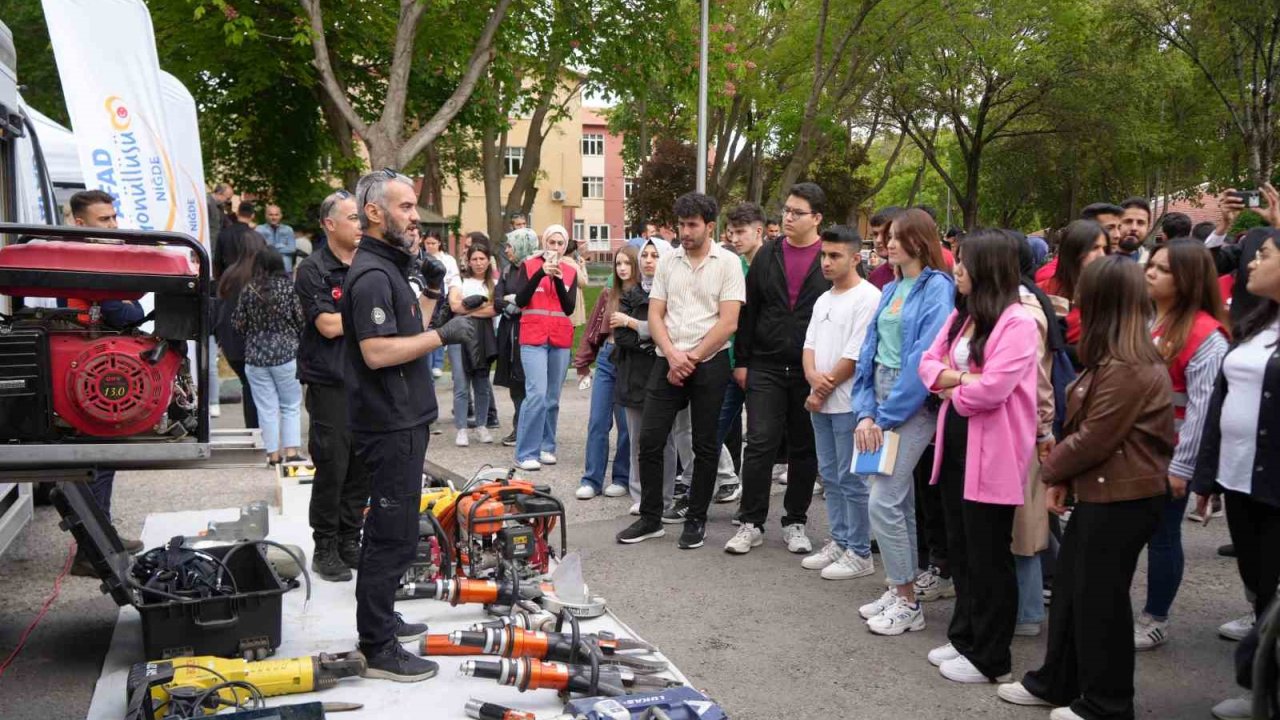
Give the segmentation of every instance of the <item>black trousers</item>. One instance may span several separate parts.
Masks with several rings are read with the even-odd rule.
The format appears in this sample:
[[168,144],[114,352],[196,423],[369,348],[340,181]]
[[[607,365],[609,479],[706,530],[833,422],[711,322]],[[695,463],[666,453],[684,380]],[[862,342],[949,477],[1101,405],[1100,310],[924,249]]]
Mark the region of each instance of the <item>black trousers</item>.
[[1260,619],[1276,597],[1277,585],[1280,581],[1280,508],[1259,502],[1246,494],[1228,490],[1223,493],[1230,536],[1236,548],[1238,571],[1245,586],[1253,594],[1256,614]]
[[[511,426],[513,430],[519,427],[519,420],[520,408],[525,397],[525,388],[523,382],[513,383],[509,388],[509,395],[514,406],[514,412]],[[496,408],[496,402],[490,404]]]
[[245,428],[254,429],[259,427],[256,404],[253,399],[251,388],[246,375],[244,360],[228,360],[228,363],[237,376],[241,384],[242,392],[242,409]]
[[913,472],[915,484],[918,555],[918,564],[922,569],[931,565],[936,567],[943,578],[951,578],[948,561],[947,544],[947,527],[943,510],[940,485],[930,484],[932,474],[935,449],[931,443],[922,455]]
[[1053,602],[1050,610],[1046,656],[1042,667],[1025,675],[1022,682],[1027,691],[1057,706],[1068,706],[1086,720],[1134,719],[1134,653],[1130,588],[1139,555],[1155,529],[1167,500],[1163,496],[1117,503],[1077,503],[1065,531],[1055,573]]
[[670,367],[664,357],[656,358],[647,384],[639,440],[639,465],[641,489],[641,517],[660,522],[663,510],[664,450],[676,416],[687,404],[691,410],[692,441],[694,463],[687,520],[704,520],[713,496],[719,456],[717,428],[726,383],[731,373],[727,352],[722,351],[701,364],[680,386],[671,385],[666,378]]
[[306,388],[305,403],[310,422],[308,450],[316,469],[309,509],[309,520],[316,543],[327,540],[358,538],[363,524],[363,513],[368,501],[370,486],[369,476],[352,445],[352,438],[347,426],[347,405],[345,389],[339,386],[308,384]]
[[817,463],[811,417],[803,405],[810,392],[801,367],[771,369],[754,369],[749,370],[746,392],[747,426],[742,470],[743,494],[741,503],[742,521],[763,528],[767,520],[773,467],[784,437],[787,443],[788,479],[784,500],[783,526],[806,523],[817,475]]
[[357,454],[364,463],[372,479],[370,511],[366,520],[355,592],[357,604],[357,626],[360,648],[368,657],[392,648],[395,643],[394,595],[402,577],[415,557],[418,539],[419,506],[421,501],[422,473],[429,436],[428,426],[424,425],[406,430],[383,433],[353,433],[353,439]]
[[1011,643],[1017,619],[1018,599],[1016,572],[1011,547],[1015,507],[964,500],[966,450],[969,420],[949,408],[944,420],[944,444],[938,485],[946,529],[950,568],[956,589],[956,601],[948,631],[948,639],[956,649],[987,677],[994,679],[1011,672]]

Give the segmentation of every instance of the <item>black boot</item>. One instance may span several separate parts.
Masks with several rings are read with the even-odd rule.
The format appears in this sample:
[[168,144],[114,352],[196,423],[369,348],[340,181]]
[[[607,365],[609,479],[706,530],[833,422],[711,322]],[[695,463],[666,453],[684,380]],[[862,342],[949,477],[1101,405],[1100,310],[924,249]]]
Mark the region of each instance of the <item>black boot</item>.
[[361,546],[359,536],[343,537],[339,542],[338,553],[343,563],[350,569],[357,569],[359,565]]
[[313,572],[323,579],[335,582],[343,582],[352,580],[352,574],[339,555],[338,550],[338,543],[336,538],[317,540],[311,567]]

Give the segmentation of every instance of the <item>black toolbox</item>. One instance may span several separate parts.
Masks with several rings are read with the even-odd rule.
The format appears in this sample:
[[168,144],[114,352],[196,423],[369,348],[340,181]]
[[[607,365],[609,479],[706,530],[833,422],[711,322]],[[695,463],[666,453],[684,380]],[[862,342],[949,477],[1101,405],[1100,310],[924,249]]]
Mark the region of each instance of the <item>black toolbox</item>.
[[121,606],[133,605],[141,615],[145,661],[188,655],[212,655],[226,657],[262,658],[274,653],[281,642],[282,594],[298,586],[296,581],[283,581],[266,559],[262,546],[241,547],[232,554],[233,545],[202,549],[224,563],[237,591],[233,594],[204,598],[160,600],[147,598],[130,573],[136,558],[125,550],[116,531],[93,498],[86,483],[60,482],[50,497],[63,518],[61,528],[70,531],[102,580],[101,590]]

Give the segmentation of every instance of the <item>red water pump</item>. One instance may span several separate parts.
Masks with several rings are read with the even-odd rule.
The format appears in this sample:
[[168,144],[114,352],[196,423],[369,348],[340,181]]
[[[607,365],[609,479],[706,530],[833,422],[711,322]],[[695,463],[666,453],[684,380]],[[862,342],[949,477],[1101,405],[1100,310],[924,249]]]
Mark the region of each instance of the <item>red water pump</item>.
[[[70,437],[118,438],[147,435],[182,435],[195,428],[196,393],[186,358],[186,338],[197,337],[198,316],[187,296],[195,285],[196,269],[182,252],[154,246],[57,241],[0,246],[0,294],[16,298],[42,297],[62,299],[67,308],[22,308],[9,315],[0,315],[0,438],[22,440],[53,440]],[[106,301],[137,301],[146,294],[146,289],[172,288],[173,293],[156,292],[155,333],[146,333],[135,327],[109,327],[102,322],[99,303]]]

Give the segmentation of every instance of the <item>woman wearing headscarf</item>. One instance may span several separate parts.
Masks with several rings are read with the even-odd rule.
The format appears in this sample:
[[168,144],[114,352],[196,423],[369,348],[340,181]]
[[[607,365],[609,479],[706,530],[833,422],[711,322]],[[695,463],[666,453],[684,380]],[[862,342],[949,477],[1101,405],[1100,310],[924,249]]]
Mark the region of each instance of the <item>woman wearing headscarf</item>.
[[569,233],[562,225],[551,225],[543,233],[541,251],[534,253],[521,264],[522,271],[513,277],[520,286],[514,287],[515,303],[520,309],[520,358],[525,377],[525,397],[521,407],[521,422],[517,425],[516,464],[520,470],[535,471],[557,462],[555,454],[560,395],[570,360],[570,351],[574,336],[574,327],[570,318],[576,306],[578,271],[575,264],[560,261],[568,243]]
[[508,263],[495,288],[494,297],[498,299],[497,306],[501,311],[497,328],[497,341],[498,353],[493,380],[494,385],[507,387],[514,407],[512,430],[502,441],[504,446],[513,447],[516,443],[521,406],[525,397],[525,378],[520,358],[520,308],[515,303],[515,287],[522,286],[523,263],[539,250],[539,241],[536,233],[526,227],[509,232],[502,250]]

